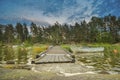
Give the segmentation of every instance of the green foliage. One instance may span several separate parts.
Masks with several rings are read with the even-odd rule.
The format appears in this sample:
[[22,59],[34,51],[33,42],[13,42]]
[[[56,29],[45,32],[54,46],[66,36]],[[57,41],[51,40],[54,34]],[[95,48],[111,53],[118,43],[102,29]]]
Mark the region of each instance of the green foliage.
[[8,24],[5,28],[4,37],[6,43],[13,43],[14,39],[14,29],[12,24]]
[[23,44],[25,46],[23,47],[28,47],[33,45],[33,44],[26,40]]
[[3,58],[2,47],[3,49],[1,42],[0,45],[0,60],[1,62]]
[[1,28],[2,28],[0,25],[0,41],[3,41],[3,33]]
[[23,27],[23,35],[24,33],[23,38],[24,36],[24,41],[28,40],[29,34],[29,32],[26,24],[24,22]]
[[13,46],[7,46],[7,45],[3,47],[3,51],[4,59],[5,61],[10,60],[14,60],[15,56],[14,51],[12,47]]
[[23,42],[24,40],[24,34],[23,27],[21,23],[17,23],[16,26],[17,38],[18,40],[19,38],[20,42]]
[[113,43],[113,38],[109,32],[103,32],[98,34],[96,40],[97,38],[97,42],[109,43]]
[[18,57],[17,55],[18,59],[18,63],[22,63],[20,62],[26,63],[27,62],[27,58],[28,50],[24,47],[18,47],[18,52],[17,50],[18,54],[17,53]]
[[108,44],[100,43],[102,44],[98,43],[94,43],[96,44],[89,44],[86,46],[95,47],[100,47],[100,46],[105,48],[104,51],[104,56],[93,56],[95,55],[91,56],[86,56],[82,57],[82,56],[78,58],[78,61],[84,62],[86,65],[94,66],[96,68],[94,69],[101,70],[113,70],[111,69],[120,65],[119,62],[120,64],[120,48],[119,44],[117,44],[113,45],[115,44],[110,45],[112,44]]
[[106,60],[107,61],[113,66],[116,64],[120,62],[120,46],[107,46],[109,47],[105,47],[104,56]]
[[70,47],[70,45],[61,45],[62,47],[63,48],[72,53],[73,52]]

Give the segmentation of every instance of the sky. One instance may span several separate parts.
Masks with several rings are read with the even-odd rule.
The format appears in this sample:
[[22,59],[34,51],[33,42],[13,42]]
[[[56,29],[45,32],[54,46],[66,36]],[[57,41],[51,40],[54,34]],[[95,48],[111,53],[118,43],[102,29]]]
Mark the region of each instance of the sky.
[[0,0],[0,24],[16,24],[18,22],[24,23],[24,22],[29,24],[29,23],[33,22],[37,24],[44,25],[53,24],[57,21],[61,24],[67,23],[68,24],[74,24],[75,22],[79,22],[85,19],[88,23],[89,22],[92,16],[102,17],[107,15],[110,14],[117,16],[120,16],[120,0]]

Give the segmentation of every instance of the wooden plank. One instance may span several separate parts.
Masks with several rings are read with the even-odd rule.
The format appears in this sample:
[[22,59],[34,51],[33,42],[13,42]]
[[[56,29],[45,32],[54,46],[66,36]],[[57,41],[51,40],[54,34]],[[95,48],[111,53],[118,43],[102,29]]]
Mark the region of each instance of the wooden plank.
[[64,50],[57,46],[58,47],[53,47],[53,48],[44,54],[46,54],[43,58],[37,59],[39,60],[35,62],[38,63],[55,63],[58,62],[56,63],[63,62],[69,62],[73,60],[65,56],[67,55],[64,54],[67,54]]

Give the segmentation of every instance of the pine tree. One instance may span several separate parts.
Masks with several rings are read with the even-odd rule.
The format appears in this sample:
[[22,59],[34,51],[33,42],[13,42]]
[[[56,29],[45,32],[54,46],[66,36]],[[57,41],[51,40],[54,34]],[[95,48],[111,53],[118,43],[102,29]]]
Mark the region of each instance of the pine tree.
[[5,31],[4,35],[5,39],[4,38],[5,42],[10,43],[12,43],[14,40],[14,29],[12,24],[8,24],[5,29]]
[[29,36],[29,32],[26,24],[24,22],[23,27],[24,40],[25,42],[27,40]]
[[16,26],[17,39],[21,42],[25,41],[24,40],[24,34],[23,27],[21,23],[17,23]]

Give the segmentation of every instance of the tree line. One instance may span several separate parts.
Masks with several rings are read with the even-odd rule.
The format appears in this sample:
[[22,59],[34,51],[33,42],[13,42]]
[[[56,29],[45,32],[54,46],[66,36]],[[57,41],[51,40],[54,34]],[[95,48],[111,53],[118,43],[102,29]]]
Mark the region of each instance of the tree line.
[[57,21],[54,25],[50,25],[46,27],[42,26],[38,26],[38,25],[32,22],[29,28],[28,28],[26,23],[22,24],[21,23],[17,23],[16,26],[11,25],[13,24],[4,25],[0,24],[0,41],[4,43],[22,43],[26,41],[30,42],[31,43],[51,43],[55,44],[70,43],[76,43],[87,42],[91,43],[95,42],[104,43],[115,43],[120,42],[120,17],[118,17],[111,15],[106,15],[108,16],[100,17],[92,17],[90,21],[88,22],[87,22],[84,20],[79,23],[77,22],[73,25],[63,24],[59,24]]

